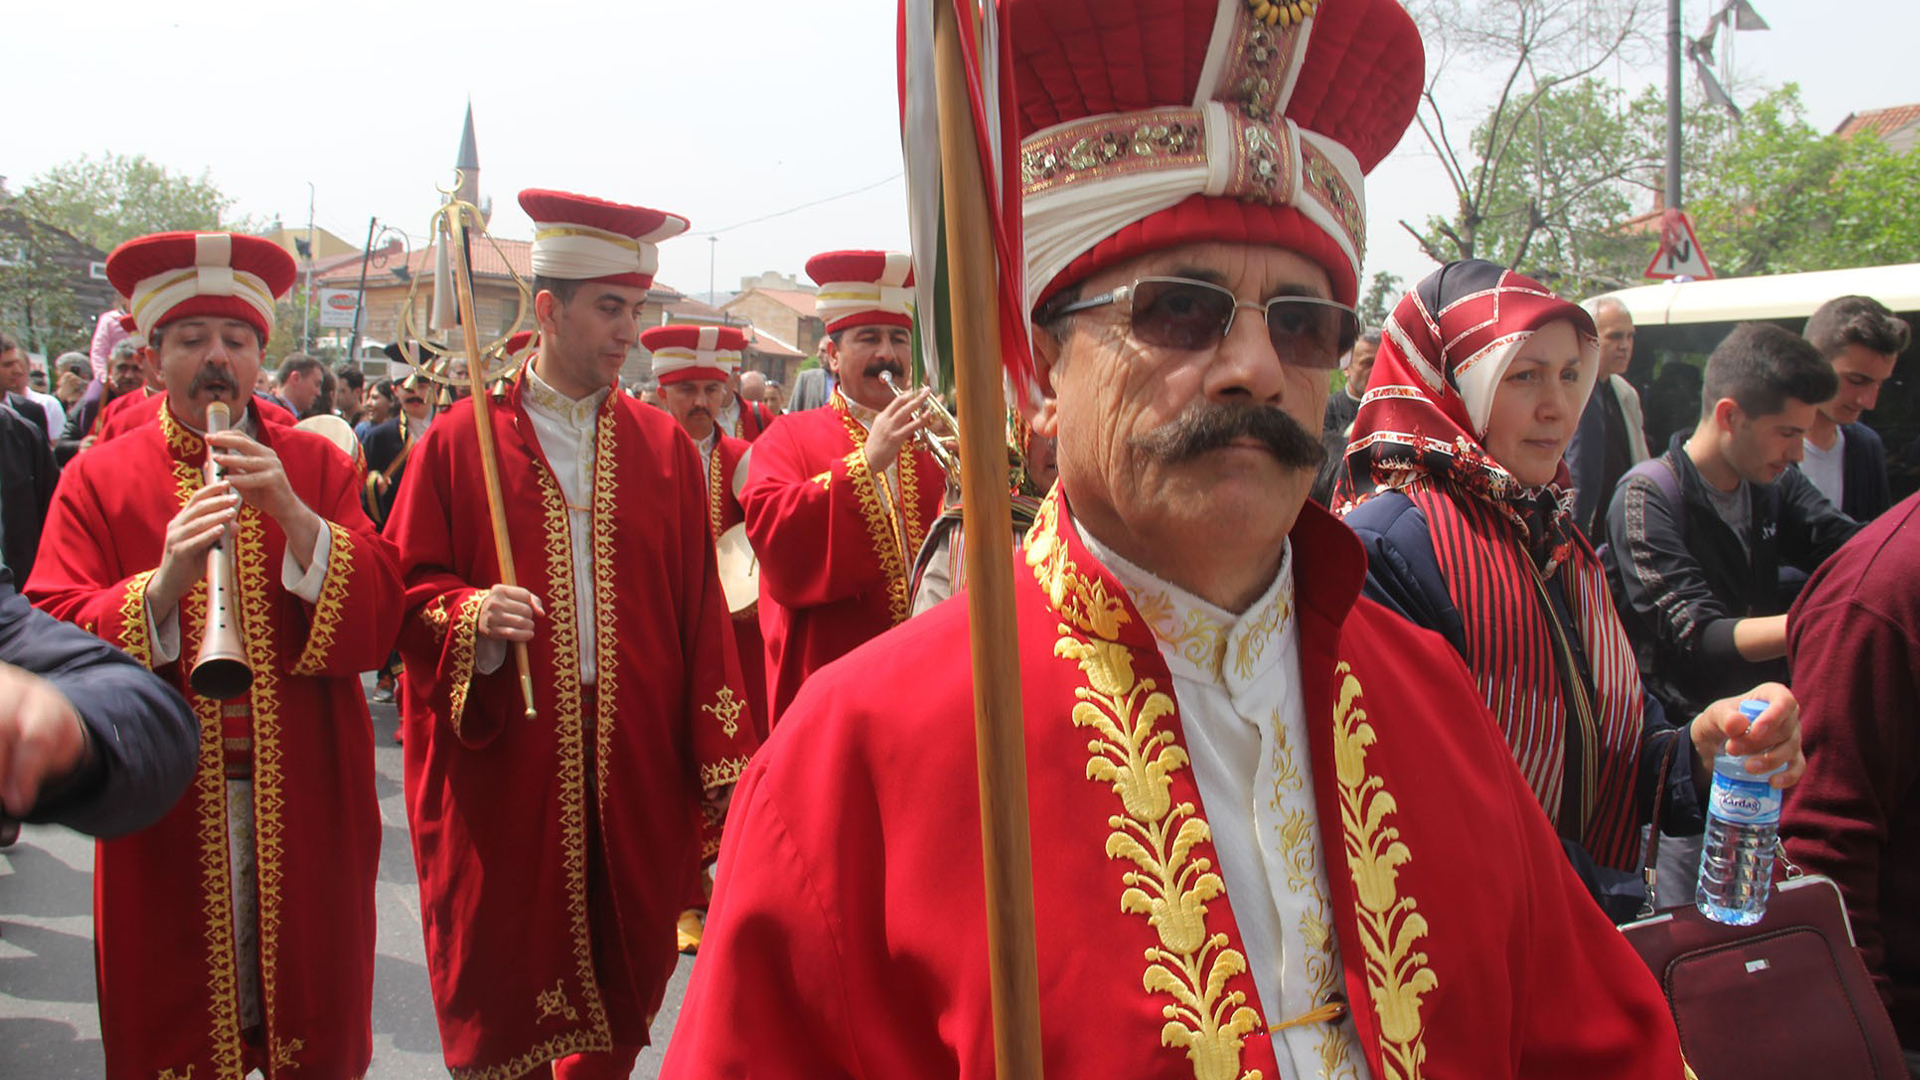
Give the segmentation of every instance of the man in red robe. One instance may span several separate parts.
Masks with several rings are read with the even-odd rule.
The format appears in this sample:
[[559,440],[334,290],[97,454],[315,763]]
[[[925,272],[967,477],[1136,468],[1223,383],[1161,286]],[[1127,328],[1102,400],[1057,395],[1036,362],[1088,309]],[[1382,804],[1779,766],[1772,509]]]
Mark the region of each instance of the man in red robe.
[[[1400,139],[1422,88],[1422,49],[1412,20],[1391,0],[1324,0],[1305,21],[1267,24],[1245,0],[1136,0],[1128,11],[1065,0],[1011,0],[1011,52],[1025,165],[1024,222],[1041,434],[1058,437],[1060,474],[1014,571],[1022,701],[1032,849],[1041,1049],[1048,1074],[1237,1080],[1253,1077],[1681,1078],[1678,1040],[1657,983],[1580,886],[1467,673],[1446,644],[1360,596],[1366,560],[1356,537],[1308,498],[1329,376],[1357,333],[1361,177]],[[664,1077],[993,1076],[994,1071],[966,606],[950,603],[876,640],[812,678],[737,791],[702,955],[663,1069]],[[1152,23],[1153,35],[1114,35],[1102,27]],[[1126,161],[1072,151],[1116,146]]]
[[[27,596],[45,611],[81,625],[146,664],[187,694],[200,717],[200,760],[190,793],[154,828],[99,845],[96,861],[96,954],[106,1073],[113,1080],[161,1077],[237,1079],[254,1068],[271,1077],[358,1078],[368,1067],[379,837],[370,722],[358,674],[378,664],[398,628],[401,589],[393,553],[360,510],[356,466],[325,438],[263,421],[250,403],[275,302],[295,278],[292,258],[267,240],[221,233],[166,233],[127,242],[108,257],[107,270],[155,352],[165,388],[154,421],[76,458],[61,481]],[[190,692],[188,678],[209,620],[206,552],[223,535],[234,546],[237,574],[231,598],[252,682],[240,696],[221,702]],[[238,407],[231,430],[204,435],[212,402]],[[225,476],[209,485],[204,468],[209,455]]]
[[825,408],[786,415],[754,443],[748,480],[741,494],[749,538],[761,559],[760,614],[771,694],[769,724],[776,722],[810,673],[909,617],[912,564],[943,504],[947,477],[930,453],[912,440],[923,427],[924,389],[896,396],[881,377],[887,375],[904,389],[911,350],[913,268],[907,255],[853,250],[815,256],[806,269],[820,286],[816,303],[828,333],[821,352],[840,380]]
[[[616,385],[654,272],[657,242],[687,228],[681,217],[560,192],[524,191],[519,200],[537,227],[532,255],[539,352],[507,388],[487,397],[518,587],[503,586],[476,446],[478,411],[470,398],[442,412],[415,450],[386,532],[399,547],[409,596],[401,638],[406,789],[432,987],[446,1062],[454,1077],[553,1075],[568,1078],[625,1077],[633,1066],[676,960],[673,929],[697,860],[703,807],[716,821],[756,742],[733,652],[716,570],[704,474],[694,447],[669,416],[627,397]],[[535,715],[527,719],[511,644],[529,653]]]

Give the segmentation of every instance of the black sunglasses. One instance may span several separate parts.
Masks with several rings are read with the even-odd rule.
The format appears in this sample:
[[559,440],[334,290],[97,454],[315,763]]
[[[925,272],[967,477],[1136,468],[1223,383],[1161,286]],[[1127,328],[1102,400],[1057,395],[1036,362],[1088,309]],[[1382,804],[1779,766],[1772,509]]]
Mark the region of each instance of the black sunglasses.
[[1226,288],[1208,282],[1176,277],[1144,277],[1103,295],[1071,302],[1053,311],[1054,318],[1111,304],[1128,316],[1130,332],[1136,340],[1149,346],[1186,351],[1215,349],[1230,331],[1238,310],[1243,307],[1262,311],[1274,350],[1284,363],[1307,368],[1327,370],[1340,369],[1358,336],[1359,324],[1356,310],[1335,301],[1307,296],[1279,295],[1260,302],[1242,301]]

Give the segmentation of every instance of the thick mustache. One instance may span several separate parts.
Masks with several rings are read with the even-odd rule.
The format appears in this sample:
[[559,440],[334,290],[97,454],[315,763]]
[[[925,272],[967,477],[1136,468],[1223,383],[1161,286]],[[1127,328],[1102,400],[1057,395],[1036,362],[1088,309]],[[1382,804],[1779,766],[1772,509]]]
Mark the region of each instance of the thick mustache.
[[688,414],[689,418],[696,416],[711,418],[711,413],[707,408],[700,406],[695,406]]
[[1318,468],[1327,453],[1319,440],[1284,411],[1270,406],[1206,404],[1191,406],[1181,417],[1148,433],[1128,438],[1127,446],[1136,452],[1174,465],[1226,447],[1242,439],[1252,439],[1265,446],[1284,467]]
[[896,361],[887,360],[874,363],[869,365],[865,373],[868,378],[876,378],[883,372],[890,373],[896,381],[904,376],[904,366]]
[[207,367],[196,373],[188,388],[190,394],[219,389],[237,393],[237,382],[227,373],[217,368]]

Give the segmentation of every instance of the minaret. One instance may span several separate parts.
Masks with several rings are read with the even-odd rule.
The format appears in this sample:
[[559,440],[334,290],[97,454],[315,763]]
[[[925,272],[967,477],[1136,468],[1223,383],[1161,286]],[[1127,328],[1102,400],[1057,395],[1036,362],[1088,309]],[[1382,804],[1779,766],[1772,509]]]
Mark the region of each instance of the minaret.
[[[479,201],[479,167],[471,101],[467,105],[460,142],[455,164],[459,181],[451,198],[480,208],[484,219],[491,207],[482,207]],[[449,256],[445,249],[436,242],[434,290],[430,325],[433,330],[452,330],[457,324]]]
[[478,179],[480,167],[474,130],[472,107],[470,100],[467,106],[455,167],[461,172],[461,181],[457,194],[458,198],[484,210],[480,200]]

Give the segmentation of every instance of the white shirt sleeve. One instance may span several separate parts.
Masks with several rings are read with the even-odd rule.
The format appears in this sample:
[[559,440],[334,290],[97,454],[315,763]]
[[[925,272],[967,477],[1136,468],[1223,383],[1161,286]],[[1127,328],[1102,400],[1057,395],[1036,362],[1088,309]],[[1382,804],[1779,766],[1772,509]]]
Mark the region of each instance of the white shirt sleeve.
[[499,639],[482,637],[476,633],[476,641],[474,667],[475,673],[485,675],[494,673],[502,666],[507,654],[507,642]]
[[177,605],[168,611],[163,618],[157,618],[150,604],[144,604],[153,666],[157,668],[178,659],[180,651],[180,641],[178,611]]
[[330,558],[331,538],[331,526],[323,520],[306,570],[302,572],[291,550],[283,554],[282,584],[285,589],[311,604],[318,602],[324,586]]

